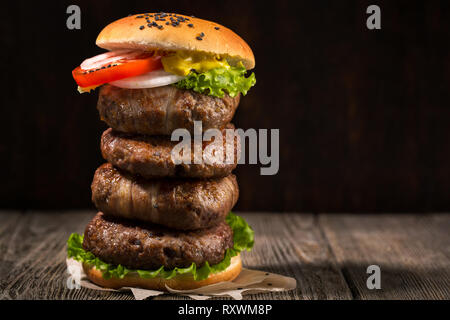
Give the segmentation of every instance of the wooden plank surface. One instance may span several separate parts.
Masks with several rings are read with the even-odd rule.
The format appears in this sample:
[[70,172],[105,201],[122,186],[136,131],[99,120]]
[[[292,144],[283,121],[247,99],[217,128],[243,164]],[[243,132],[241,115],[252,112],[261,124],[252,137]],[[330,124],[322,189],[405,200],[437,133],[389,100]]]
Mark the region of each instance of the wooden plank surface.
[[[69,290],[66,285],[67,278],[65,260],[65,246],[67,239],[71,232],[81,232],[88,221],[93,216],[93,212],[53,212],[49,213],[41,212],[28,212],[19,216],[15,223],[6,230],[2,227],[1,247],[7,249],[1,256],[2,273],[0,279],[0,299],[120,299],[132,299],[128,294],[104,293],[91,290]],[[5,212],[0,217],[2,226],[4,220],[10,220]]]
[[7,255],[10,251],[11,243],[11,238],[13,240],[16,229],[16,227],[21,216],[21,211],[0,211],[0,273],[0,279],[2,279],[2,276],[9,272],[11,268],[11,262],[7,260]]
[[298,214],[268,213],[264,214],[256,213],[242,214],[255,231],[255,245],[252,251],[244,253],[243,258],[244,265],[249,268],[267,271],[294,277],[297,281],[297,290],[293,292],[267,295],[263,294],[248,297],[260,300],[266,298],[277,299],[351,299],[351,294],[342,274],[338,268],[324,238],[318,228],[316,216],[309,214]]
[[[247,299],[365,299],[382,298],[411,299],[424,298],[436,299],[449,298],[450,243],[449,239],[450,215],[331,215],[264,213],[247,213],[241,214],[255,230],[256,238],[254,250],[243,254],[244,265],[249,268],[264,270],[294,277],[297,281],[297,290],[289,292],[261,294],[246,296]],[[0,299],[133,299],[132,294],[122,293],[100,292],[88,289],[70,290],[66,287],[67,276],[65,264],[66,249],[65,244],[70,232],[82,232],[86,224],[94,215],[93,211],[69,211],[65,212],[0,212]],[[365,270],[369,264],[379,264],[382,272],[382,291],[367,291],[365,284],[367,277]],[[180,296],[163,295],[154,299],[188,299]]]
[[[383,214],[357,215],[325,214],[319,216],[319,222],[351,289],[355,299],[450,299],[450,214],[416,215],[393,215]],[[368,275],[366,272],[368,265],[378,265],[381,270],[381,290],[368,290],[366,283]]]

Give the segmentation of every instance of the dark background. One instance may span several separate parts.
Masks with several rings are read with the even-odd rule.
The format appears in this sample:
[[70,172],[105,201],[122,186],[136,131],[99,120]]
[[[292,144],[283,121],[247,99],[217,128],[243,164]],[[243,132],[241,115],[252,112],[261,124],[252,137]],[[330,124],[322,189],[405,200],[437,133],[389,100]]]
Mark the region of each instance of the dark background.
[[[100,134],[107,127],[99,119],[96,107],[97,93],[79,95],[70,72],[85,59],[101,52],[95,45],[95,37],[106,24],[131,13],[166,11],[187,14],[217,22],[231,28],[250,44],[255,54],[257,84],[242,101],[233,122],[240,128],[280,128],[280,172],[274,176],[259,176],[259,165],[242,165],[236,171],[242,192],[236,210],[263,211],[353,212],[382,211],[395,212],[450,211],[450,106],[449,1],[278,1],[267,4],[262,1],[97,1],[26,2],[12,1],[2,5],[0,23],[2,51],[1,74],[2,83],[1,165],[0,208],[48,209],[93,208],[90,199],[90,185],[95,168],[103,162],[99,149]],[[382,12],[382,30],[370,31],[366,28],[366,7],[378,3]],[[66,29],[66,7],[78,3],[82,12],[82,30]]]

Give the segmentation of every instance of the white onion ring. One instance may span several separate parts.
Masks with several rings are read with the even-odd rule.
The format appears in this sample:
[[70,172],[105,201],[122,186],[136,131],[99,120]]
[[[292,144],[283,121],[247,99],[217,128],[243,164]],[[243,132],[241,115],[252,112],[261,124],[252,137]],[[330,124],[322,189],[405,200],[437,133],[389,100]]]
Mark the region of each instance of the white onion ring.
[[90,58],[83,61],[80,66],[82,70],[88,70],[101,68],[101,67],[123,59],[132,59],[143,53],[142,52],[134,50],[125,49],[123,50],[119,50],[107,52]]
[[180,76],[169,73],[162,70],[157,70],[145,74],[114,81],[110,82],[109,84],[119,87],[129,89],[133,89],[152,88],[157,87],[164,86],[175,83],[185,78],[184,76]]

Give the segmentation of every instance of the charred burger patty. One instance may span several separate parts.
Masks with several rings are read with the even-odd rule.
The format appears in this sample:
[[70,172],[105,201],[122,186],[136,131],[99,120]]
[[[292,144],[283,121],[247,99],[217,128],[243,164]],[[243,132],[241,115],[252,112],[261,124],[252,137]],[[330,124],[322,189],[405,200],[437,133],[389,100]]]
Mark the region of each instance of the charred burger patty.
[[[225,155],[227,148],[233,151],[233,163],[228,163],[216,161],[209,163],[205,161],[199,164],[194,164],[194,146],[191,147],[191,163],[174,164],[171,153],[178,141],[171,141],[169,137],[163,136],[147,136],[128,134],[115,131],[110,128],[103,133],[101,140],[101,151],[105,160],[117,167],[128,172],[147,178],[168,177],[180,177],[200,178],[223,177],[229,175],[236,166],[238,160],[240,148],[240,142],[238,138],[234,137],[231,141],[227,141],[225,131],[223,129],[223,144],[221,149],[215,152],[221,152],[225,161]],[[225,129],[234,129],[233,124],[228,124]],[[210,144],[206,141],[203,145],[203,150]]]
[[199,180],[195,179],[159,179],[145,180],[116,169],[111,164],[107,163],[97,168],[92,184],[92,199],[97,208],[106,214],[151,222],[180,230],[189,230],[209,227],[222,221],[237,201],[239,193],[235,176],[232,174],[223,178]]
[[122,132],[152,135],[169,135],[178,128],[185,128],[193,132],[194,121],[202,121],[203,130],[211,128],[223,128],[233,117],[240,100],[239,94],[233,98],[227,95],[222,98],[202,94],[189,90],[179,89],[174,86],[167,86],[145,89],[125,89],[106,84],[100,88],[98,104],[97,106],[101,119],[114,129]]
[[186,267],[194,263],[200,267],[207,261],[211,264],[216,264],[223,260],[226,249],[233,247],[233,237],[232,230],[226,222],[222,222],[212,228],[187,232],[173,230],[151,224],[110,217],[100,212],[94,218],[86,227],[82,247],[104,261],[116,265],[120,264],[133,269],[146,269],[150,270],[159,268],[163,266],[169,269],[177,267]]

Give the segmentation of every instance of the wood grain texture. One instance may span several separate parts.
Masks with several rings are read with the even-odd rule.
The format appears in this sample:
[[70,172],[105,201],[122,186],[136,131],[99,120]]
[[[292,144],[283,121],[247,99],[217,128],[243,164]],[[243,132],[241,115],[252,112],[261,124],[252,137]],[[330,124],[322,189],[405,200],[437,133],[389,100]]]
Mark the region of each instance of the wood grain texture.
[[316,217],[311,214],[252,213],[254,214],[242,214],[255,231],[255,245],[253,250],[243,254],[244,265],[249,268],[263,270],[293,277],[297,279],[297,290],[292,292],[264,295],[257,295],[249,297],[256,299],[272,298],[279,299],[351,299],[350,291],[340,271],[337,266],[325,240],[321,234],[316,222]]
[[[67,277],[65,259],[66,255],[65,244],[71,232],[82,232],[89,219],[93,216],[93,212],[54,212],[50,213],[38,212],[30,212],[19,216],[15,224],[10,226],[7,230],[1,227],[1,248],[7,247],[5,251],[1,256],[0,299],[128,299],[132,298],[128,294],[108,293],[101,293],[91,290],[69,290],[66,285]],[[2,227],[5,220],[12,220],[2,213],[0,217]]]
[[[428,215],[409,215],[399,216],[383,214],[359,215],[346,215],[326,214],[319,216],[319,221],[355,298],[360,299],[450,299],[450,214]],[[368,275],[366,271],[367,267],[373,264],[378,265],[381,270],[381,290],[367,290],[366,282]]]
[[22,214],[20,211],[0,211],[0,263],[0,275],[4,275],[9,270],[10,266],[7,259],[8,254],[12,245],[11,241],[14,237],[14,236],[18,222]]
[[[243,262],[247,268],[263,270],[296,277],[298,289],[288,292],[260,294],[245,296],[246,299],[411,299],[449,299],[450,241],[448,232],[450,225],[450,215],[332,215],[257,213],[241,214],[255,230],[255,246],[252,251],[243,253]],[[66,287],[67,276],[65,263],[66,249],[65,243],[71,232],[83,232],[85,225],[94,216],[94,211],[69,211],[65,212],[0,212],[0,299],[134,299],[130,293],[100,292],[88,289],[70,290]],[[379,264],[382,271],[382,290],[370,291],[366,289],[366,267],[371,264]],[[164,295],[153,299],[189,299],[181,296]]]

